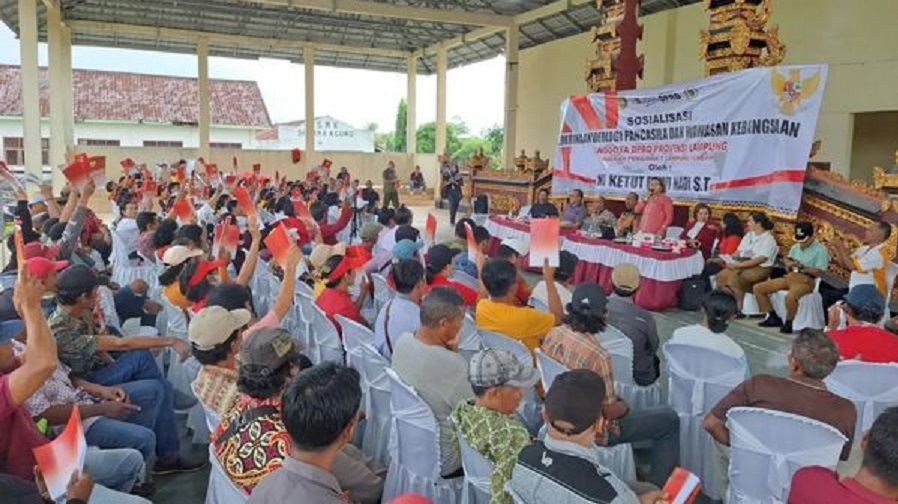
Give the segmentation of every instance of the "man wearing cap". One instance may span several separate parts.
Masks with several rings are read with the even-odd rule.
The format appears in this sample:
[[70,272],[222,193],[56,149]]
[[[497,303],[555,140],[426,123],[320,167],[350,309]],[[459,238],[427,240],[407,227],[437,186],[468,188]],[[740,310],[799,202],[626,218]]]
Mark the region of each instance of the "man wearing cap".
[[[561,251],[559,255],[559,265],[555,272],[554,278],[556,287],[563,307],[571,302],[573,276],[578,260],[577,256],[568,251]],[[534,287],[531,293],[531,298],[537,298],[545,304],[548,304],[547,286],[544,280],[540,280]]]
[[[240,345],[237,387],[240,393],[234,409],[222,418],[220,425],[210,437],[216,456],[230,479],[248,494],[252,494],[257,485],[271,473],[282,467],[290,452],[290,436],[284,424],[294,420],[282,415],[282,393],[292,379],[302,370],[311,369],[311,362],[300,354],[290,333],[280,328],[264,328],[253,332]],[[364,456],[356,447],[349,445],[340,450],[334,461],[333,472],[341,488],[349,492],[356,501],[367,503],[380,502],[386,469]]]
[[505,484],[510,478],[519,452],[530,443],[530,436],[523,424],[514,417],[523,397],[524,390],[534,387],[538,377],[533,367],[524,367],[511,351],[503,349],[485,348],[474,355],[469,364],[468,379],[476,398],[461,402],[453,409],[451,416],[452,421],[467,444],[494,464],[490,480],[491,504],[511,504],[511,497],[504,492]]
[[885,244],[892,234],[892,225],[885,222],[879,221],[872,224],[865,232],[862,245],[856,249],[853,253],[849,253],[842,238],[838,236],[831,242],[834,254],[832,258],[836,263],[850,271],[849,284],[846,289],[831,289],[820,292],[823,298],[824,310],[828,313],[829,307],[844,297],[850,289],[857,285],[864,284],[874,284],[884,297],[888,298],[886,276],[893,254]]
[[543,441],[535,441],[520,452],[508,486],[527,503],[554,503],[577,504],[603,503],[612,504],[652,504],[666,502],[666,497],[659,491],[652,491],[638,496],[610,470],[601,464],[600,447],[595,444],[595,439],[602,436],[607,426],[602,413],[602,406],[606,392],[606,385],[600,376],[584,368],[565,372],[556,377],[547,393],[543,413],[548,433]]
[[290,440],[289,454],[283,461],[283,466],[270,474],[254,491],[248,502],[262,504],[279,504],[285,502],[305,502],[319,504],[342,504],[356,497],[350,490],[348,497],[343,492],[348,489],[341,484],[335,473],[343,448],[349,445],[358,424],[361,399],[360,376],[356,370],[331,362],[327,362],[303,372],[289,384],[283,395],[283,414],[285,429]]
[[401,379],[415,390],[432,411],[437,422],[439,431],[438,436],[440,452],[441,475],[445,478],[462,476],[460,452],[454,430],[448,423],[449,414],[458,403],[475,397],[467,378],[468,364],[462,356],[457,353],[459,336],[464,317],[464,307],[462,298],[456,291],[442,286],[432,290],[423,300],[421,308],[421,326],[416,333],[401,335],[393,350],[391,367]]
[[377,316],[374,326],[374,340],[376,349],[387,359],[391,359],[393,348],[401,335],[408,333],[414,334],[420,327],[420,310],[419,305],[427,288],[424,270],[419,261],[411,260],[399,261],[392,267],[390,275],[396,290],[396,295],[386,303]]
[[[459,248],[456,241],[444,243],[444,245],[457,252],[453,260],[453,270],[464,273],[474,279],[479,278],[479,273],[475,255],[475,260],[471,260],[466,252],[467,248],[466,240],[462,240],[463,247]],[[477,251],[484,257],[488,257],[491,238],[489,231],[483,226],[473,225],[472,232],[477,247]]]
[[382,225],[374,222],[369,222],[364,224],[359,232],[362,246],[372,254],[372,259],[368,261],[364,267],[365,273],[369,274],[378,272],[391,261],[392,255],[377,248],[377,242],[380,235],[384,228]]
[[391,204],[395,208],[399,208],[400,206],[398,191],[396,185],[398,181],[395,165],[393,161],[389,161],[387,167],[383,172],[383,206],[388,208]]
[[[614,391],[615,380],[611,355],[603,346],[599,335],[607,329],[607,299],[600,285],[593,283],[582,283],[577,286],[568,307],[564,325],[552,329],[543,342],[543,352],[569,369],[588,369],[602,378],[607,390]],[[602,414],[608,423],[603,435],[595,440],[601,445],[612,446],[624,443],[637,443],[650,442],[649,461],[650,465],[649,482],[662,487],[676,466],[679,456],[679,420],[676,412],[668,407],[643,408],[631,412],[626,403],[613,393],[608,392],[602,404]]]
[[377,211],[377,207],[381,197],[373,187],[373,182],[370,180],[366,180],[365,186],[361,191],[361,198],[366,202],[366,206],[365,210],[369,213],[374,213]]
[[526,307],[517,306],[514,288],[516,284],[517,270],[510,262],[502,259],[491,259],[482,267],[481,280],[489,297],[478,302],[476,312],[476,322],[478,329],[496,332],[521,342],[531,351],[539,347],[541,339],[548,333],[551,328],[561,323],[564,317],[564,311],[554,281],[554,269],[548,266],[548,260],[543,267],[543,277],[547,286],[549,313]]
[[163,255],[162,260],[164,267],[162,272],[159,277],[159,281],[162,288],[162,294],[171,304],[180,309],[185,311],[190,308],[191,304],[182,291],[180,286],[179,277],[189,259],[203,256],[205,252],[201,249],[192,249],[183,245],[173,245],[168,248]]
[[529,245],[521,240],[516,238],[504,238],[500,244],[497,254],[498,258],[505,259],[515,266],[517,273],[515,291],[515,303],[519,306],[527,306],[532,292],[530,287],[523,275],[521,270],[523,257],[527,255],[529,251]]
[[188,335],[191,343],[193,355],[202,366],[192,387],[197,398],[205,407],[221,416],[228,415],[234,409],[238,393],[237,386],[238,370],[237,357],[241,342],[240,335],[250,322],[252,317],[251,313],[243,308],[231,310],[218,306],[208,306],[196,314],[190,322]]
[[419,252],[423,246],[423,242],[413,241],[408,239],[404,239],[396,242],[392,250],[394,260],[400,261],[416,259]]
[[634,304],[634,297],[640,285],[641,278],[638,268],[629,262],[616,265],[612,273],[613,294],[608,300],[608,320],[611,325],[619,330],[631,340],[633,345],[633,379],[640,386],[652,385],[660,375],[660,360],[657,354],[659,346],[656,324],[652,313]]
[[468,286],[450,279],[453,269],[452,261],[454,256],[460,254],[444,245],[436,245],[427,250],[426,263],[426,276],[427,282],[430,288],[443,286],[451,288],[458,291],[462,296],[465,302],[465,305],[471,308],[475,307],[479,298],[478,291]]
[[354,300],[349,290],[354,286],[357,272],[369,258],[358,253],[351,254],[355,247],[349,247],[345,255],[332,255],[319,270],[320,275],[326,287],[315,300],[315,304],[323,311],[340,333],[341,327],[335,317],[339,315],[368,327],[368,323],[361,314],[361,310],[369,294],[369,285],[367,277],[363,274],[359,286],[359,292]]
[[[898,335],[876,326],[885,311],[885,302],[878,290],[872,284],[860,284],[850,290],[843,303],[838,303],[831,308],[830,321],[830,330],[826,333],[835,343],[843,360],[858,360],[866,362],[898,363]],[[847,324],[844,328],[838,329],[839,320],[844,318]]]
[[[795,244],[791,248],[788,256],[783,259],[787,272],[785,276],[760,282],[754,285],[753,290],[760,311],[767,314],[766,318],[758,324],[762,327],[778,327],[781,333],[792,334],[792,323],[797,312],[800,298],[814,291],[816,280],[828,269],[829,255],[826,248],[813,237],[813,225],[809,222],[797,222],[794,231]],[[785,297],[786,321],[782,320],[774,310],[770,298],[771,293],[784,290],[788,292]]]
[[347,200],[341,207],[340,214],[336,222],[332,224],[328,223],[328,208],[324,203],[318,202],[312,203],[309,208],[310,213],[320,229],[322,239],[325,244],[333,245],[337,243],[336,235],[346,227],[352,218],[354,211]]

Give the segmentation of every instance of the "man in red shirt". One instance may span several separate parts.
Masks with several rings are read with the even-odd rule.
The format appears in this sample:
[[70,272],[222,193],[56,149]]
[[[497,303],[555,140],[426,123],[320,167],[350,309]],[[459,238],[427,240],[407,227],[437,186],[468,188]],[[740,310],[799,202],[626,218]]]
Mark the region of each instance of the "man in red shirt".
[[332,245],[337,244],[337,240],[336,235],[346,227],[350,221],[353,215],[353,210],[347,201],[342,205],[338,219],[334,224],[328,224],[328,208],[324,203],[316,202],[311,204],[309,209],[312,216],[320,228],[322,239],[325,244]]
[[830,330],[827,334],[836,344],[843,359],[879,363],[898,362],[898,336],[875,325],[882,318],[885,308],[884,298],[873,284],[861,284],[852,288],[846,296],[844,303],[833,305],[829,320],[836,325],[841,318],[839,312],[843,313],[848,325],[842,329]]
[[827,468],[816,466],[802,468],[794,474],[788,500],[788,504],[885,504],[898,502],[898,407],[893,407],[883,411],[861,441],[863,456],[862,466],[854,477],[839,479],[838,474]]

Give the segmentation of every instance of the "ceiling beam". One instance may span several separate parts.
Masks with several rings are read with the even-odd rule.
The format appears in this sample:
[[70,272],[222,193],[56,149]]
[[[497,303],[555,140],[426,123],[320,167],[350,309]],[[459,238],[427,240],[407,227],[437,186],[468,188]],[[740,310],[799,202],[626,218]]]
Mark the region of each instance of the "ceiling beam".
[[[522,13],[513,17],[514,23],[520,26],[567,11],[569,9],[593,2],[595,0],[558,0],[554,2]],[[465,34],[440,42],[448,48],[449,48],[496,34],[501,33],[506,27],[483,27],[485,28],[475,29]],[[436,54],[437,45],[433,45],[424,49],[415,52],[415,56],[422,57],[428,54]]]
[[114,35],[130,35],[151,38],[164,38],[184,40],[194,42],[200,37],[206,37],[210,44],[260,48],[272,47],[301,49],[314,48],[329,51],[358,54],[373,55],[406,59],[410,53],[405,51],[368,47],[350,46],[335,44],[255,37],[186,30],[127,24],[105,23],[91,21],[69,20],[64,22],[75,34],[82,33],[104,33]]
[[490,26],[505,27],[510,25],[513,21],[513,17],[496,14],[466,11],[455,9],[440,9],[395,5],[388,3],[358,0],[254,0],[250,1],[236,0],[228,0],[233,2],[245,4],[260,4],[288,8],[307,9],[337,13],[352,14],[444,23],[479,26]]

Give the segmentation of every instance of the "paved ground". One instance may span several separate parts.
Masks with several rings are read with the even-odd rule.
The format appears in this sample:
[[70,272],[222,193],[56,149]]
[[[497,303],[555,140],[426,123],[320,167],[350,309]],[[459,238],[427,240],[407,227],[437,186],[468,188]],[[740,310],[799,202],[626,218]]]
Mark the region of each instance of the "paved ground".
[[[791,342],[791,337],[782,335],[775,331],[757,327],[758,320],[747,319],[734,323],[726,333],[743,347],[747,355],[752,374],[767,373],[785,375],[787,367],[786,360]],[[196,474],[161,478],[157,482],[157,493],[153,500],[157,503],[200,504],[204,501],[208,472]],[[699,322],[701,316],[697,313],[678,310],[670,310],[665,312],[654,314],[662,343],[668,340],[676,328]],[[447,240],[453,235],[448,222],[448,211],[416,206],[412,208],[415,213],[415,225],[423,230],[427,212],[434,212],[440,224],[437,231],[437,242]],[[206,445],[191,445],[185,434],[182,438],[185,453],[198,457],[204,456],[207,452]]]

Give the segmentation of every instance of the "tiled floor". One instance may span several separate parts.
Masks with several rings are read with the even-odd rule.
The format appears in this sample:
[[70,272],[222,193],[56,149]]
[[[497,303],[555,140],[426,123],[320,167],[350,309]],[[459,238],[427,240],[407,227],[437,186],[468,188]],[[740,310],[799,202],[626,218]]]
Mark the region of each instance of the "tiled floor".
[[[774,331],[757,327],[758,319],[746,319],[734,323],[726,333],[744,348],[753,374],[769,373],[782,375],[786,373],[787,367],[786,359],[792,338]],[[157,480],[157,492],[153,500],[156,503],[199,504],[203,502],[208,478],[208,470],[201,473],[161,478]],[[696,323],[701,319],[697,312],[687,312],[679,310],[671,310],[655,315],[660,338],[665,343],[676,328]],[[427,212],[436,212],[439,222],[443,223],[438,229],[437,242],[448,240],[452,233],[448,225],[448,213],[444,210],[435,210],[424,207],[415,207],[415,225],[423,230]],[[192,457],[201,457],[207,453],[206,445],[189,445],[185,434],[184,439],[185,452],[189,452]]]

